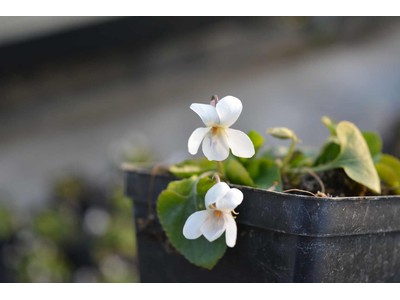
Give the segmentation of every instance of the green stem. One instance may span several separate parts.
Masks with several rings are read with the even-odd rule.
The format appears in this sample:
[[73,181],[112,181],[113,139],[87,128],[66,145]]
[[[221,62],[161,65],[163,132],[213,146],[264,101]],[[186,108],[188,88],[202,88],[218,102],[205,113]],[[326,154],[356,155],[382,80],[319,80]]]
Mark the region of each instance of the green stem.
[[226,177],[223,167],[222,161],[216,161],[217,168],[218,172],[222,177],[226,178]]
[[282,170],[284,170],[284,168],[289,162],[292,157],[293,153],[294,153],[295,147],[297,141],[297,137],[295,135],[292,139],[292,142],[288,151],[288,152],[285,157],[282,164],[281,169]]
[[297,173],[296,172],[304,173],[302,172],[307,172],[307,169],[310,170],[315,173],[317,172],[321,172],[333,169],[339,167],[331,163],[328,164],[322,165],[320,165],[315,167],[303,168],[297,168],[291,169],[291,172]]
[[315,167],[309,168],[311,171],[316,172],[321,172],[329,170],[336,168],[338,167],[333,164],[326,164],[324,165],[320,165]]

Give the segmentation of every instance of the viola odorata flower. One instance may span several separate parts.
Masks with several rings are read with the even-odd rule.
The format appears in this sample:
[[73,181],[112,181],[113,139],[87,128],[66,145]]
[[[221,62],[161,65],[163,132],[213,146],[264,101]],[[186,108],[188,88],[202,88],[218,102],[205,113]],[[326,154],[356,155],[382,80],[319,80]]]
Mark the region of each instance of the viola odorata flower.
[[246,158],[250,158],[256,153],[252,142],[248,136],[241,131],[229,128],[234,124],[240,115],[242,110],[242,103],[238,98],[231,96],[227,96],[218,101],[213,99],[210,104],[202,104],[194,103],[189,107],[200,116],[206,127],[202,127],[195,130],[190,137],[188,143],[188,149],[190,154],[195,155],[198,151],[199,146],[202,142],[202,149],[205,156],[211,161],[223,161],[229,156],[229,147],[235,156]]
[[237,206],[243,201],[243,193],[239,190],[235,188],[230,188],[225,182],[219,182],[214,185],[206,194],[205,198],[206,210],[195,212],[187,219],[183,229],[183,235],[188,239],[196,239],[203,235],[208,241],[212,242],[218,239],[226,230],[226,244],[230,247],[234,247],[236,243],[237,233],[237,226],[232,213]]

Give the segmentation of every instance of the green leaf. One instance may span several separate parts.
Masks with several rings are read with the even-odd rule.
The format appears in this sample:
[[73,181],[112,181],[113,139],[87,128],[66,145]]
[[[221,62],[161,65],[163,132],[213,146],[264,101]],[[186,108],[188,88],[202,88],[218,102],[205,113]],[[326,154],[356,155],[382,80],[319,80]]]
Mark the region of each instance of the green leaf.
[[342,167],[350,178],[357,182],[366,186],[376,193],[380,194],[381,190],[379,177],[375,167],[367,144],[358,128],[353,124],[347,121],[343,121],[338,124],[336,129],[337,135],[340,145],[340,153],[334,161],[323,166],[325,171],[326,169]]
[[314,163],[315,166],[320,165],[327,164],[327,163],[332,161],[339,155],[340,151],[340,145],[334,142],[329,142],[324,145],[324,146],[320,154],[316,159]]
[[381,158],[382,146],[382,140],[379,134],[374,132],[362,132],[363,136],[367,144],[374,162],[379,162],[380,158]]
[[187,160],[179,164],[170,166],[169,171],[176,176],[182,178],[186,178],[190,177],[194,175],[199,175],[207,171],[214,170],[216,170],[216,166],[214,162],[213,161],[209,161],[206,159],[196,160]]
[[253,143],[256,153],[263,145],[264,143],[264,138],[261,134],[254,130],[251,130],[248,134],[249,137]]
[[380,162],[386,165],[390,166],[397,176],[400,178],[400,160],[397,158],[393,156],[386,154],[382,154]]
[[327,127],[330,132],[330,133],[332,136],[336,136],[336,133],[337,121],[329,117],[325,116],[324,115],[321,119],[321,122]]
[[186,196],[191,194],[193,190],[194,186],[195,183],[198,177],[195,175],[188,179],[173,181],[168,184],[167,189],[175,192],[181,195],[182,195]]
[[313,163],[313,157],[311,157],[306,154],[306,155],[301,151],[297,150],[293,155],[292,159],[290,161],[290,168],[291,168],[310,167]]
[[[398,176],[396,174],[391,167],[383,163],[380,162],[375,164],[376,169],[381,180],[382,180],[390,187],[399,187],[400,183]],[[399,189],[396,189],[396,194],[397,194]]]
[[262,158],[258,159],[251,160],[245,163],[244,165],[248,173],[253,180],[253,181],[259,176],[260,168],[260,162]]
[[254,182],[256,186],[263,189],[267,189],[275,185],[275,182],[277,182],[276,189],[274,190],[279,191],[283,190],[282,189],[282,181],[279,166],[272,160],[265,158],[261,158],[259,161],[259,170],[258,175]]
[[[375,166],[381,179],[386,182],[387,185],[391,187],[399,187],[400,183],[400,160],[397,158],[387,154],[382,154],[380,162],[375,164]],[[395,194],[400,194],[400,188],[399,188],[395,190]]]
[[[247,135],[248,135],[254,146],[255,150],[255,155],[254,155],[250,158],[246,158],[238,157],[237,159],[243,164],[247,162],[255,159],[258,152],[263,145],[264,143],[264,138],[261,134],[254,130],[250,130],[252,131],[249,131]],[[230,156],[232,156],[231,153]]]
[[[223,255],[226,249],[225,237],[223,236],[213,242],[209,242],[202,236],[194,240],[188,240],[183,235],[183,227],[188,217],[193,213],[197,211],[197,204],[204,206],[204,196],[206,192],[214,183],[209,178],[203,178],[198,182],[196,191],[194,189],[198,177],[194,176],[193,177],[179,181],[172,182],[168,185],[167,190],[163,191],[158,198],[157,207],[158,215],[164,230],[173,246],[187,259],[195,265],[209,269],[212,269],[218,261]],[[195,191],[200,193],[199,196]]]
[[232,157],[230,157],[227,162],[226,165],[225,171],[228,179],[231,183],[236,184],[248,186],[254,186],[254,183],[251,177],[246,169],[239,161]]

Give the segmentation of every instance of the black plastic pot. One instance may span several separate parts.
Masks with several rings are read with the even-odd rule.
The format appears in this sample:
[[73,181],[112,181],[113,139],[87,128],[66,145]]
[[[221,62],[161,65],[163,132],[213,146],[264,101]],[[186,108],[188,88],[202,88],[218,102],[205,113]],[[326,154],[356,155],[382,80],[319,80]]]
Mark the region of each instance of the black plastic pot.
[[[136,224],[141,282],[400,282],[400,196],[326,198],[280,193],[240,186],[234,186],[243,192],[245,201],[236,209],[240,213],[237,219],[238,229],[237,245],[233,249],[228,248],[224,256],[211,271],[192,265],[170,245],[156,217],[153,221],[147,222],[151,181],[150,171],[125,169],[126,194],[133,199]],[[169,174],[155,176],[153,184],[153,203],[150,209],[154,209],[158,195],[166,188],[168,183],[176,179]]]

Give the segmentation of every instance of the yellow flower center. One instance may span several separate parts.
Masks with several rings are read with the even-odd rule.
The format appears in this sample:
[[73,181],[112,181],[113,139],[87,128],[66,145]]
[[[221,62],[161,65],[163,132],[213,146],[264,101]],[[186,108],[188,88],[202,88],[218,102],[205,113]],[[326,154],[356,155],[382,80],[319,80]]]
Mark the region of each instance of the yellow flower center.
[[216,135],[218,130],[218,127],[214,127],[212,128],[213,130],[213,134]]
[[221,211],[217,210],[215,210],[215,214],[217,219],[219,219],[222,213]]

